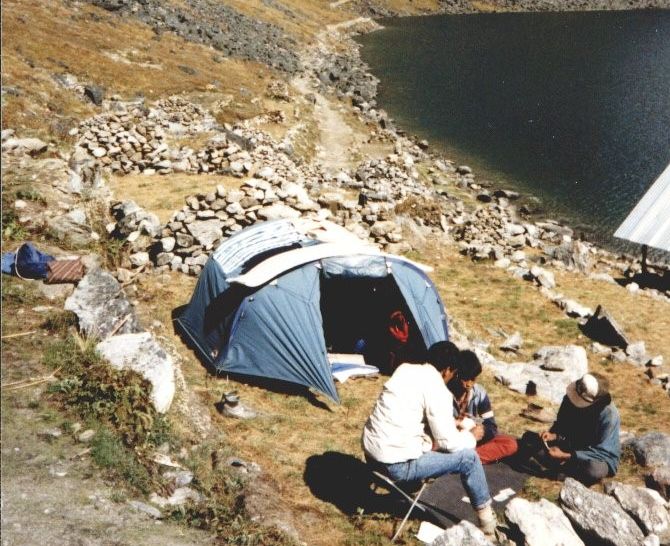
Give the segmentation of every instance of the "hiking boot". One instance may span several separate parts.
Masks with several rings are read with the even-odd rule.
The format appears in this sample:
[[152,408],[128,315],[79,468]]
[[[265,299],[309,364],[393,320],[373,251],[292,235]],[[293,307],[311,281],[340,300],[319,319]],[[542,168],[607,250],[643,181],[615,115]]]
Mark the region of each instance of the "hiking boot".
[[486,535],[490,537],[494,535],[496,529],[497,523],[497,518],[491,504],[490,504],[476,511],[478,519],[478,526],[482,531]]
[[556,417],[555,413],[554,413],[540,405],[532,402],[519,414],[528,419],[539,422],[546,423],[553,423]]
[[224,415],[229,417],[241,419],[251,419],[256,417],[257,415],[255,411],[247,407],[240,402],[236,391],[231,391],[233,392],[223,394],[221,401],[216,404],[217,410]]

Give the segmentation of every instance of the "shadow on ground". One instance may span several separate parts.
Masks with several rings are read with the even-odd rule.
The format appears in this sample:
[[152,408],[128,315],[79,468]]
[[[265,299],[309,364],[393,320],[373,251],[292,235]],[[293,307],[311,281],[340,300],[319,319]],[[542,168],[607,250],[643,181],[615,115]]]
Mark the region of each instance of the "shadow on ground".
[[304,474],[305,482],[314,496],[337,507],[343,513],[350,516],[356,515],[361,508],[364,513],[386,513],[392,516],[404,515],[407,508],[404,504],[399,495],[389,494],[386,490],[375,489],[375,482],[372,474],[365,462],[351,455],[338,452],[329,451],[322,454],[309,457],[306,462]]

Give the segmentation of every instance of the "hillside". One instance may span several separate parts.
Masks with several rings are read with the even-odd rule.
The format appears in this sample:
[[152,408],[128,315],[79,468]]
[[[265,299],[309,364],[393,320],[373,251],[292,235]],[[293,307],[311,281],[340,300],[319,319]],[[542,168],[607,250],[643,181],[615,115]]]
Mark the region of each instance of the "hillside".
[[[451,336],[461,347],[476,348],[486,365],[483,381],[494,401],[499,423],[512,435],[544,427],[519,415],[532,400],[555,412],[556,400],[531,398],[502,385],[510,371],[533,361],[535,352],[545,346],[577,346],[593,369],[609,378],[625,431],[633,438],[653,438],[670,447],[670,381],[670,291],[665,274],[642,276],[638,263],[574,239],[571,227],[523,215],[525,197],[504,188],[482,187],[475,172],[433,152],[430,144],[405,135],[376,103],[376,80],[367,73],[350,34],[374,30],[376,15],[565,8],[564,3],[535,0],[525,2],[250,0],[131,1],[9,0],[2,4],[2,252],[14,251],[26,240],[55,257],[80,256],[107,291],[96,303],[67,304],[76,287],[2,275],[2,544],[347,544],[387,544],[397,519],[387,504],[370,501],[360,444],[361,430],[386,377],[338,384],[341,406],[300,388],[267,388],[255,382],[210,373],[173,329],[173,317],[190,297],[209,254],[223,240],[252,222],[281,215],[327,218],[386,250],[426,264],[447,308]],[[151,384],[134,372],[112,370],[94,350],[98,341],[123,335],[145,334],[169,363],[174,397],[167,414],[155,410]],[[647,465],[630,443],[616,481],[668,491],[667,465]],[[628,352],[593,343],[582,326],[600,305],[614,317],[630,343]],[[259,415],[251,420],[232,419],[216,410],[224,394],[233,391]],[[521,496],[556,501],[561,483],[532,478]],[[569,2],[569,9],[625,8],[632,2]],[[516,331],[523,341],[514,353],[499,348]],[[415,544],[416,519],[400,540]],[[635,3],[635,7],[664,7],[660,1]]]

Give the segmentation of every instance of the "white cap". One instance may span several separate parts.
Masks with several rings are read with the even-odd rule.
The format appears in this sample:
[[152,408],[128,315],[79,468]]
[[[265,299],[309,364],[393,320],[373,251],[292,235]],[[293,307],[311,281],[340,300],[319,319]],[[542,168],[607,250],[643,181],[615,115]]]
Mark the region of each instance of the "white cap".
[[566,393],[571,403],[578,408],[585,408],[593,404],[599,396],[600,387],[597,378],[590,374],[586,374],[576,381],[571,383],[567,386]]

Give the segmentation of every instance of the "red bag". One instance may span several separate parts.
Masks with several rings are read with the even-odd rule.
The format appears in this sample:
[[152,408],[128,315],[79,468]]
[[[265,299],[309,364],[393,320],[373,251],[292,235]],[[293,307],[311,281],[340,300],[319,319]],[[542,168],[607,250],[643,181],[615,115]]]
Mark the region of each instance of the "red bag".
[[84,275],[84,266],[80,258],[65,260],[56,260],[52,261],[47,264],[47,270],[46,283],[50,284],[61,283],[77,283]]

